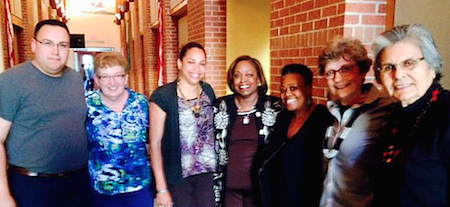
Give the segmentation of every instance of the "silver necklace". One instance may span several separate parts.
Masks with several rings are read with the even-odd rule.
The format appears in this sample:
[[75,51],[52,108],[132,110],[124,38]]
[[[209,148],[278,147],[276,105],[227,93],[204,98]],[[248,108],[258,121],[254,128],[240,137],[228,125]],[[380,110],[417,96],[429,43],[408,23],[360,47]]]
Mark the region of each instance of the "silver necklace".
[[251,110],[244,112],[239,112],[242,107],[240,106],[239,102],[236,97],[234,100],[236,105],[238,109],[237,115],[244,116],[242,121],[244,125],[248,125],[250,123],[250,119],[249,115],[255,112],[256,112],[256,110],[255,106],[258,100],[258,98],[256,98],[254,102]]

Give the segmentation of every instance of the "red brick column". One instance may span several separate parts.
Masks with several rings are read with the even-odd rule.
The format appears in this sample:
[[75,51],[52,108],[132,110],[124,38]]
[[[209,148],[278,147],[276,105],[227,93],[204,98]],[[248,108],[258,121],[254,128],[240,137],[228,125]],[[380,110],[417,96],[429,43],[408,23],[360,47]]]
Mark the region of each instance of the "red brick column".
[[172,82],[176,80],[178,75],[177,61],[178,55],[178,28],[177,21],[170,16],[170,0],[162,0],[163,4],[163,27],[164,49],[164,84]]
[[202,44],[205,48],[207,54],[208,66],[205,81],[211,84],[213,87],[217,96],[225,95],[226,91],[226,0],[193,0],[188,2],[187,8],[188,12],[188,35],[189,41],[194,41]]
[[[135,58],[134,53],[134,42],[132,38],[131,37],[132,34],[130,33],[134,30],[131,27],[130,12],[127,12],[126,15],[126,19],[121,23],[125,23],[125,21],[127,25],[125,25],[125,34],[127,34],[127,29],[129,30],[128,34],[130,37],[126,37],[126,41],[129,40],[131,41],[128,43],[129,48],[127,48],[127,52],[129,52],[130,55],[129,58],[130,69],[129,74],[129,87],[134,90],[136,90],[136,77],[134,58]],[[127,56],[128,54],[128,53],[126,54]]]
[[7,47],[7,43],[6,28],[5,23],[6,19],[5,8],[5,0],[0,0],[0,12],[1,10],[0,20],[1,26],[0,24],[1,29],[1,33],[0,35],[2,43],[3,49],[2,47],[3,53],[3,57],[0,57],[1,58],[0,61],[3,61],[5,68],[5,69],[9,68],[8,54]]
[[134,40],[131,40],[130,45],[130,63],[129,80],[130,85],[129,85],[131,89],[136,90],[137,86],[136,79],[135,60],[134,62],[135,56],[134,51],[135,49]]
[[157,60],[158,62],[157,55],[157,32],[151,28],[150,15],[150,1],[143,1],[143,12],[144,30],[143,34],[144,56],[144,66],[145,64],[144,73],[144,82],[145,94],[149,97],[152,91],[157,88]]
[[22,12],[22,20],[23,30],[19,33],[18,38],[19,51],[15,52],[20,52],[19,57],[18,63],[16,59],[16,64],[24,62],[33,58],[33,55],[31,49],[31,41],[33,37],[35,24],[33,21],[33,7],[32,9],[33,1],[31,0],[23,0],[22,2],[21,0]]
[[[372,0],[370,1],[365,1],[361,2],[357,1],[353,1],[346,4],[345,10],[346,16],[345,15],[344,37],[353,37],[359,39],[366,47],[370,55],[371,47],[375,37],[379,34],[385,30],[386,20],[386,10],[387,0]],[[370,70],[366,77],[366,82],[375,82],[375,79],[373,70]]]
[[133,42],[134,48],[133,52],[134,54],[134,58],[132,59],[134,63],[135,81],[135,85],[136,91],[140,93],[144,93],[144,77],[143,58],[142,53],[143,55],[142,41],[139,29],[139,4],[136,2],[134,2],[134,7],[133,11],[130,11],[130,15],[133,15],[132,19],[134,27],[133,29],[132,27],[132,31],[134,34]]
[[271,86],[272,94],[279,95],[281,69],[284,65],[292,63],[300,63],[308,66],[314,71],[313,90],[313,97],[318,103],[323,103],[327,100],[326,81],[318,74],[317,67],[317,58],[326,43],[331,40],[337,35],[341,35],[349,37],[355,36],[367,44],[371,44],[373,40],[374,35],[384,30],[384,17],[386,0],[368,0],[364,1],[348,0],[310,0],[306,1],[292,0],[271,0],[271,7]]

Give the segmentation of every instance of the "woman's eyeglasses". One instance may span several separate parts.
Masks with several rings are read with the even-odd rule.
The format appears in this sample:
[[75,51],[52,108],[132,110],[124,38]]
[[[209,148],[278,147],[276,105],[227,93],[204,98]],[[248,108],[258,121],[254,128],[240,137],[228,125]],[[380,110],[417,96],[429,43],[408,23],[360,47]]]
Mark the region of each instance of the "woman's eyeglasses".
[[399,63],[395,64],[384,64],[377,68],[382,73],[388,73],[394,71],[399,67],[405,70],[413,70],[420,61],[424,60],[424,57],[420,57],[422,58],[412,59],[414,58],[407,59]]
[[322,76],[327,79],[332,79],[334,78],[336,73],[338,73],[342,76],[349,76],[353,71],[353,67],[354,69],[355,65],[344,65],[338,70],[330,70],[324,73]]
[[123,81],[126,75],[127,74],[117,74],[119,75],[107,76],[98,76],[98,78],[99,78],[101,82],[108,82],[112,79],[117,82],[122,81]]

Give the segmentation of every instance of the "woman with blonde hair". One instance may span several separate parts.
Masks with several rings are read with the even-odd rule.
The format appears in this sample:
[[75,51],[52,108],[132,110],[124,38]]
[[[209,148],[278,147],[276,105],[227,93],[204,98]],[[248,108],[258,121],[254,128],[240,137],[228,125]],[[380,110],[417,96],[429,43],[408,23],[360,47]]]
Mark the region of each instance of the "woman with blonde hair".
[[88,108],[88,117],[86,123],[89,145],[89,159],[88,166],[91,177],[91,182],[93,190],[91,194],[91,206],[96,207],[153,207],[153,193],[151,189],[151,169],[146,145],[148,141],[148,102],[145,96],[135,92],[127,87],[129,66],[128,62],[120,53],[114,52],[100,53],[95,57],[94,80],[100,88],[87,96],[86,101]]

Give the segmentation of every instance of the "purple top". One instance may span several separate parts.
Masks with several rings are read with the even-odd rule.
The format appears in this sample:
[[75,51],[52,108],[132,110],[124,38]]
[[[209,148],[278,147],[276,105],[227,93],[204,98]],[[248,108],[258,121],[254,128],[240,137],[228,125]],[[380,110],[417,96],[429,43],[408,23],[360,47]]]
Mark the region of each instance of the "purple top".
[[[181,157],[182,177],[184,178],[198,174],[212,172],[216,171],[216,160],[214,148],[214,137],[213,114],[213,108],[211,104],[211,101],[207,95],[203,92],[200,97],[201,105],[200,115],[197,119],[188,105],[178,96],[179,122],[181,153]],[[196,99],[188,101],[193,107],[196,103]]]

